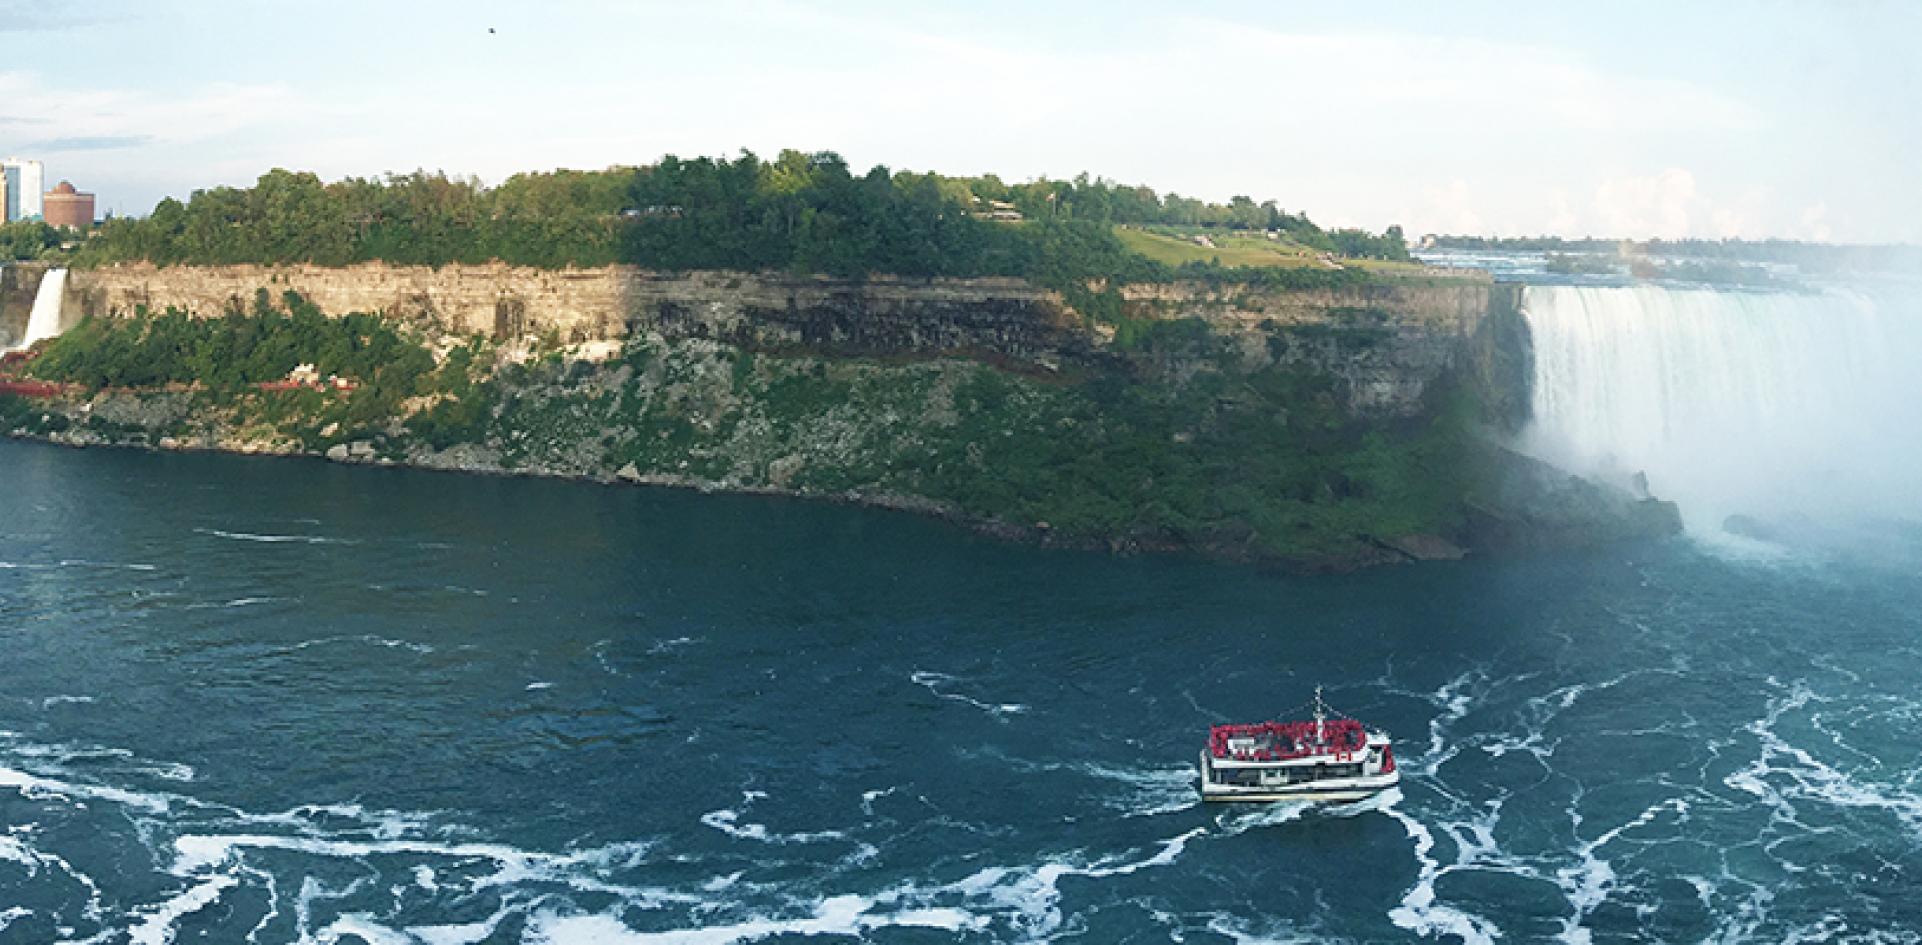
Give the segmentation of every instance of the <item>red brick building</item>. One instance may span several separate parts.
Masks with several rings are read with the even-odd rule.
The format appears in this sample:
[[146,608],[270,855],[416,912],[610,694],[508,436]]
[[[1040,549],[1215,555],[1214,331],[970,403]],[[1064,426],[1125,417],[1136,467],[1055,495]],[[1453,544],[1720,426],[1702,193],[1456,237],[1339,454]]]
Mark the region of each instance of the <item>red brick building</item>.
[[83,229],[91,226],[95,219],[95,198],[93,194],[77,192],[71,182],[63,181],[44,195],[43,220],[53,226]]

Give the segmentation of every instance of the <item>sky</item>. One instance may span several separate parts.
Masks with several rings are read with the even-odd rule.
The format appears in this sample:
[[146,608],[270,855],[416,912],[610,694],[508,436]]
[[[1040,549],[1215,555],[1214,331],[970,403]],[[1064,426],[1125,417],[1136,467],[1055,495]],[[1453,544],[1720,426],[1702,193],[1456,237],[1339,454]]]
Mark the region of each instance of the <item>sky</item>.
[[49,184],[68,178],[115,214],[147,214],[159,199],[217,185],[245,185],[272,166],[313,171],[328,179],[430,169],[497,182],[518,171],[650,163],[661,156],[834,150],[853,164],[1025,179],[1088,174],[1219,201],[1242,193],[1332,225],[1494,235],[1793,238],[1859,242],[1922,242],[1922,3],[1871,0],[1707,2],[1197,2],[931,3],[740,0],[664,3],[605,0],[306,0],[0,0],[0,152],[43,160]]

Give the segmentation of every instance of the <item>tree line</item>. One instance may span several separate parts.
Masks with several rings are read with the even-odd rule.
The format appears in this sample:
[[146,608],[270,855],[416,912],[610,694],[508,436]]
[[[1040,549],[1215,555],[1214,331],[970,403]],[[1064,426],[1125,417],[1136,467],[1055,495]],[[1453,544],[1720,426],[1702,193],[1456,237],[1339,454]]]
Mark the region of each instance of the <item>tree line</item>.
[[[145,260],[160,264],[311,263],[330,266],[372,261],[432,266],[492,261],[549,268],[629,263],[648,268],[773,270],[858,276],[876,273],[910,276],[1018,275],[1056,286],[1067,281],[1170,279],[1180,274],[1128,251],[1111,233],[1117,223],[1279,230],[1306,244],[1353,257],[1407,258],[1399,227],[1377,236],[1360,230],[1324,231],[1305,217],[1243,196],[1219,205],[1094,178],[1005,184],[993,176],[955,177],[874,167],[860,174],[832,152],[787,151],[770,161],[745,152],[735,158],[667,158],[644,167],[520,174],[492,188],[470,179],[425,172],[324,182],[311,173],[272,169],[249,188],[220,187],[195,192],[187,201],[164,199],[148,217],[109,219],[75,254],[79,265]],[[995,201],[1014,205],[1025,219],[1014,224],[982,218]]]

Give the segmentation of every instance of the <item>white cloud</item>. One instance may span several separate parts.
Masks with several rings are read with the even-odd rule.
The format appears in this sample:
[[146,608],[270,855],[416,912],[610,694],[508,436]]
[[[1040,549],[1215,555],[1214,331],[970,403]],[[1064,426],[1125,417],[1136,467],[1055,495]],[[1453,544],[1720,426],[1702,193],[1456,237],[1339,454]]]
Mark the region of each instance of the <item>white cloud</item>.
[[1592,211],[1602,233],[1673,237],[1695,233],[1690,222],[1699,218],[1702,205],[1693,174],[1681,168],[1668,168],[1651,175],[1617,177],[1604,180],[1597,186]]
[[[541,15],[595,24],[602,35],[581,41],[580,63],[618,63],[618,68],[588,68],[537,56],[527,71],[504,71],[498,58],[479,64],[465,46],[432,47],[399,62],[378,93],[306,77],[296,90],[272,84],[200,87],[181,97],[126,90],[73,90],[16,73],[0,75],[0,101],[35,103],[18,117],[63,125],[32,137],[106,140],[151,137],[149,145],[72,160],[141,191],[245,182],[271,165],[310,168],[330,177],[426,167],[498,180],[516,171],[640,162],[662,155],[794,148],[839,150],[854,162],[1022,177],[1089,172],[1217,200],[1236,194],[1276,199],[1327,224],[1463,232],[1744,236],[1828,231],[1827,209],[1804,221],[1803,207],[1844,202],[1813,184],[1758,186],[1756,165],[1782,131],[1763,104],[1672,78],[1615,72],[1566,49],[1495,41],[1381,33],[1295,33],[1179,14],[1154,19],[1152,44],[1093,33],[1087,42],[916,14],[858,16],[804,3],[760,0],[667,8],[601,0],[558,2]],[[669,21],[676,41],[664,54],[633,47]]]
[[90,89],[43,81],[39,76],[20,72],[0,73],[0,98],[9,120],[34,126],[60,138],[134,138],[160,145],[202,140],[258,127],[267,122],[297,112],[301,105],[287,88],[279,85],[223,83],[209,85],[188,96],[160,95],[137,89]]

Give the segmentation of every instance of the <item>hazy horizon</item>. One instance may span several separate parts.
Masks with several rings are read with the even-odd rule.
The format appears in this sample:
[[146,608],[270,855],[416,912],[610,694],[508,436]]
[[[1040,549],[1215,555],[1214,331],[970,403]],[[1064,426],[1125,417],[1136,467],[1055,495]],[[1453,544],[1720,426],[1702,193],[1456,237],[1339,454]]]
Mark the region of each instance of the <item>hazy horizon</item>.
[[159,199],[218,185],[246,185],[271,166],[313,171],[328,179],[425,169],[496,182],[515,172],[646,163],[663,156],[832,149],[854,164],[1022,179],[1090,174],[1221,202],[1236,194],[1277,201],[1326,225],[1489,236],[1796,239],[1851,243],[1922,242],[1922,194],[1901,159],[1922,144],[1922,125],[1907,107],[1922,87],[1903,42],[1922,31],[1922,8],[1892,4],[1769,4],[1735,16],[1638,4],[1603,11],[1478,2],[1440,10],[1395,2],[1330,12],[1227,3],[1200,17],[1168,4],[1060,5],[1037,13],[1004,3],[902,10],[874,3],[722,2],[691,11],[658,4],[568,0],[547,4],[337,4],[322,18],[300,3],[203,0],[162,11],[119,0],[92,0],[47,13],[25,3],[0,3],[0,28],[13,54],[0,76],[0,150],[45,161],[48,187],[65,178],[98,195],[102,212],[145,215]]

